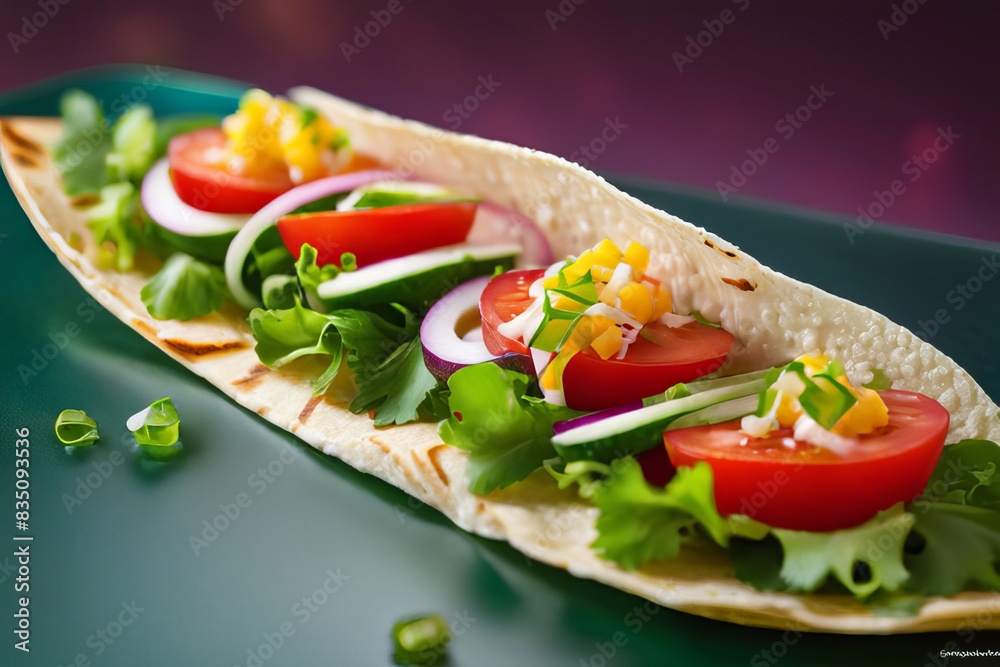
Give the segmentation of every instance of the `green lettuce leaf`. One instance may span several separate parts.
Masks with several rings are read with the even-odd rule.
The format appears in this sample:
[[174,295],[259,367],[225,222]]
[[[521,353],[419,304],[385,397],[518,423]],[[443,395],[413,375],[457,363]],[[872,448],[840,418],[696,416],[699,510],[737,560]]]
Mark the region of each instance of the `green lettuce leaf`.
[[227,296],[226,280],[223,272],[219,267],[196,259],[183,253],[174,253],[160,270],[153,276],[141,290],[141,298],[151,316],[160,320],[172,319],[185,321],[219,310]]
[[252,310],[248,318],[252,333],[257,342],[255,351],[260,361],[270,368],[280,368],[299,358],[310,355],[327,355],[331,357],[330,365],[313,383],[314,392],[318,395],[325,392],[340,368],[344,353],[342,340],[333,317],[303,307],[297,300],[293,308],[282,310],[266,310],[259,308]]
[[293,307],[300,295],[297,277],[286,274],[268,275],[263,281],[262,290],[262,300],[266,309],[288,309]]
[[254,309],[249,316],[250,327],[257,342],[256,351],[262,363],[272,368],[279,368],[303,356],[320,354],[331,356],[330,366],[313,382],[316,395],[324,393],[340,370],[345,357],[360,392],[349,407],[356,414],[376,410],[375,425],[402,424],[422,418],[443,416],[443,403],[437,381],[424,366],[422,349],[418,337],[418,323],[415,315],[398,306],[404,324],[396,324],[378,314],[362,310],[346,309],[323,314],[304,307],[297,299],[294,308],[279,310]]
[[157,127],[150,107],[143,105],[129,107],[116,121],[112,130],[111,148],[106,157],[109,182],[130,181],[138,186],[155,158]]
[[315,295],[317,287],[322,283],[335,278],[339,273],[352,271],[357,268],[355,256],[350,252],[343,253],[340,259],[340,266],[329,264],[321,267],[317,265],[318,251],[308,243],[301,246],[299,259],[295,263],[295,269],[302,289],[306,295]]
[[599,535],[592,545],[603,557],[619,564],[623,569],[632,570],[651,560],[674,558],[679,553],[682,543],[694,537],[699,523],[717,544],[726,546],[732,533],[728,523],[716,510],[713,491],[711,467],[700,461],[693,468],[682,467],[666,487],[659,489],[647,483],[638,462],[630,457],[612,463],[613,474],[594,492],[593,499],[600,511],[596,525]]
[[913,503],[915,510],[922,510],[926,504],[936,502],[952,503],[1000,510],[1000,481],[997,477],[997,470],[1000,465],[1000,446],[988,440],[964,440],[945,447],[923,495]]
[[100,262],[114,267],[121,272],[133,268],[136,252],[145,239],[138,203],[139,192],[129,181],[103,186],[100,191],[100,201],[89,209],[87,223],[93,233],[95,241],[101,248]]
[[501,368],[490,362],[460,369],[448,379],[450,392],[448,418],[439,426],[439,433],[444,442],[469,452],[469,489],[475,494],[485,494],[523,479],[541,466],[545,460],[556,456],[551,444],[553,423],[579,414],[567,408],[553,405],[528,395],[531,379],[526,375]]
[[781,544],[784,553],[780,576],[792,591],[814,591],[832,576],[858,597],[866,597],[881,588],[894,592],[910,577],[903,563],[903,549],[907,534],[914,523],[914,516],[903,511],[902,504],[898,504],[858,527],[826,533],[773,529],[772,533]]
[[931,503],[916,515],[916,522],[907,544],[907,551],[904,561],[912,576],[906,589],[926,595],[952,595],[971,588],[990,590],[1000,590],[1000,577],[996,565],[1000,558],[1000,511],[948,503]]
[[64,188],[67,194],[95,193],[108,183],[105,159],[111,145],[111,135],[110,128],[96,99],[91,95],[80,90],[70,90],[61,97],[60,106],[63,123],[63,132],[54,148],[53,155],[57,170],[61,174]]
[[544,460],[544,468],[555,481],[560,489],[565,489],[577,484],[580,497],[591,498],[600,486],[604,479],[612,474],[612,470],[609,465],[598,461],[583,460],[564,462],[560,457]]

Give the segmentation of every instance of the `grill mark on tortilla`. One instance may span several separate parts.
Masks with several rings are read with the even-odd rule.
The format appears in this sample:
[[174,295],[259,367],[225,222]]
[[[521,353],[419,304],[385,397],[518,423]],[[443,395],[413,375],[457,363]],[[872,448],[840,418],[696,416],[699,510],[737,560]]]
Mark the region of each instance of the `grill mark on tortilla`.
[[91,207],[100,201],[100,197],[95,193],[83,193],[75,196],[70,199],[71,206],[78,209],[83,209]]
[[717,250],[722,253],[731,258],[736,258],[737,254],[731,251],[721,248],[716,245],[709,239],[704,239],[704,244],[713,249]]
[[144,335],[155,340],[157,336],[156,330],[143,320],[138,318],[132,318],[132,326]]
[[37,162],[33,157],[18,152],[10,151],[14,162],[22,166],[30,168],[36,168],[39,166]]
[[[237,351],[247,346],[243,340],[214,342],[193,342],[175,338],[161,338],[156,330],[147,322],[139,318],[133,318],[132,323],[135,328],[152,339],[164,343],[189,358],[196,360],[201,357],[212,353]],[[120,299],[124,300],[121,294],[110,288],[105,289]]]
[[735,279],[723,277],[720,279],[726,283],[734,286],[744,291],[755,291],[756,286],[745,278]]
[[161,340],[183,354],[198,358],[210,354],[220,352],[229,352],[238,350],[246,347],[246,343],[242,341],[198,342],[193,342],[180,339],[161,339]]
[[232,381],[231,384],[240,388],[246,392],[256,387],[262,380],[264,375],[272,371],[262,363],[258,363],[249,370],[245,376]]
[[[413,485],[422,497],[427,497],[427,490],[422,481],[415,476],[412,471],[412,466],[404,464],[401,458],[401,451],[392,451],[391,458],[396,467],[403,475],[406,480]],[[416,496],[416,494],[410,494]]]
[[300,412],[297,418],[301,425],[305,425],[308,420],[311,416],[316,407],[323,399],[322,395],[317,396],[312,396]]
[[447,474],[441,465],[440,460],[441,452],[447,448],[447,445],[437,445],[427,450],[426,455],[437,475],[446,487],[449,486],[449,479]]
[[29,153],[35,153],[39,156],[44,155],[44,148],[34,141],[18,133],[11,124],[8,122],[1,125],[3,136],[11,143]]
[[379,447],[383,452],[383,453],[388,454],[392,451],[390,446],[380,440],[376,435],[373,435],[368,438],[370,442]]

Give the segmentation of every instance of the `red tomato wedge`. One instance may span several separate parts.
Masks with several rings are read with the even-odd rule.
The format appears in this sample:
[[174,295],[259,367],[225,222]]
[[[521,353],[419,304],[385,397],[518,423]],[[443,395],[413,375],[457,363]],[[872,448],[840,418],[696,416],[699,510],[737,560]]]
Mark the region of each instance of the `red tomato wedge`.
[[354,211],[331,211],[290,215],[278,220],[277,228],[288,250],[298,259],[302,244],[307,243],[318,250],[317,265],[339,264],[342,253],[350,252],[355,255],[358,265],[362,266],[439,247],[461,243],[468,234],[476,214],[477,204],[468,202],[403,205]]
[[253,213],[278,196],[294,187],[286,169],[277,167],[264,173],[250,175],[231,173],[222,158],[228,140],[220,128],[205,128],[175,137],[169,142],[168,153],[172,181],[177,194],[185,203],[202,210],[220,213]]
[[[724,330],[693,322],[673,329],[657,321],[645,326],[636,342],[630,345],[624,359],[603,360],[591,349],[576,355],[569,361],[563,375],[563,387],[567,405],[571,408],[590,411],[621,405],[664,391],[678,382],[685,382],[712,372],[721,366],[734,342],[733,336]],[[525,310],[533,300],[527,293],[531,284],[544,274],[542,270],[509,272],[493,279],[485,289],[480,301],[483,337],[488,350],[495,355],[510,352],[527,353],[526,345],[499,334],[497,327]]]
[[721,515],[744,514],[773,527],[823,532],[858,526],[899,501],[910,501],[922,492],[941,455],[951,416],[937,401],[920,394],[890,389],[880,393],[889,411],[889,424],[870,435],[858,436],[855,450],[845,456],[791,438],[791,429],[781,429],[764,438],[753,438],[739,431],[741,420],[664,432],[664,439],[671,462],[676,466],[691,466],[698,461],[706,461],[713,468],[716,506]]

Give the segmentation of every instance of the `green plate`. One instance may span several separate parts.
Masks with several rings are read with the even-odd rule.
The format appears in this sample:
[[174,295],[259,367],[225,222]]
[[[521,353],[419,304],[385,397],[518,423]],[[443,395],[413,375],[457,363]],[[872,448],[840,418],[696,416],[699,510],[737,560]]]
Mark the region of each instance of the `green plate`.
[[[847,637],[754,629],[712,621],[645,604],[641,599],[528,560],[506,545],[468,535],[393,487],[315,451],[228,400],[210,385],[181,368],[97,305],[58,263],[34,231],[6,184],[0,187],[0,272],[4,289],[1,488],[5,548],[0,553],[3,631],[0,665],[391,665],[390,630],[404,615],[434,611],[449,619],[457,635],[449,652],[451,665],[752,665],[933,664],[952,641],[959,648],[988,648],[988,637],[970,632],[894,637]],[[950,291],[968,283],[1000,247],[877,225],[849,244],[841,219],[764,204],[722,203],[702,194],[622,178],[613,180],[647,202],[703,224],[783,272],[874,307],[917,331],[942,311],[950,319],[933,333],[934,342],[972,372],[993,396],[1000,396],[997,296],[1000,279],[985,283],[959,307]],[[243,84],[170,70],[151,88],[152,74],[143,67],[118,67],[74,73],[0,97],[0,114],[56,114],[59,93],[69,85],[85,88],[111,104],[117,99],[143,97],[160,113],[231,110]],[[149,464],[136,456],[123,424],[129,415],[163,395],[171,395],[181,414],[185,455],[168,465]],[[58,411],[70,407],[84,409],[99,421],[103,439],[93,448],[69,452],[58,446],[51,429]],[[15,529],[14,429],[30,430],[30,520],[27,532]],[[18,576],[15,547],[30,543],[30,655],[13,649]],[[14,535],[34,537],[32,542],[14,542]]]

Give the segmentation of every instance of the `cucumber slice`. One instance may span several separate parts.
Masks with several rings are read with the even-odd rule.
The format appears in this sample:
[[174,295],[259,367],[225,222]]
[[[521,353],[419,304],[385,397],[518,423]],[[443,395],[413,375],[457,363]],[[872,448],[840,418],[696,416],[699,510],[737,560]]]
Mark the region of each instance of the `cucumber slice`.
[[712,407],[734,399],[750,398],[745,404],[746,411],[729,419],[749,414],[755,410],[757,403],[757,396],[764,387],[764,379],[758,379],[740,384],[720,387],[613,416],[568,430],[553,437],[552,443],[557,453],[564,461],[590,460],[609,462],[616,458],[637,454],[662,444],[662,433],[673,422],[684,415]]
[[158,236],[176,248],[188,254],[216,263],[222,263],[231,240],[250,218],[250,214],[222,214],[205,211],[190,206],[179,198],[170,179],[168,162],[165,157],[153,165],[143,179],[141,194],[143,209],[153,222]]
[[397,303],[417,309],[429,306],[458,285],[479,276],[491,275],[498,265],[505,270],[513,267],[515,257],[522,251],[521,246],[514,244],[483,246],[460,244],[419,253],[370,265],[352,272],[346,272],[316,286],[316,299],[310,299],[310,304],[328,311],[343,308],[361,308],[377,304]]
[[403,205],[434,203],[475,202],[480,199],[467,196],[436,184],[410,181],[381,181],[358,187],[337,204],[336,209],[340,211],[357,210]]
[[757,394],[752,394],[713,405],[684,415],[669,423],[665,429],[667,431],[697,426],[716,424],[743,417],[752,413],[756,410],[759,398]]

